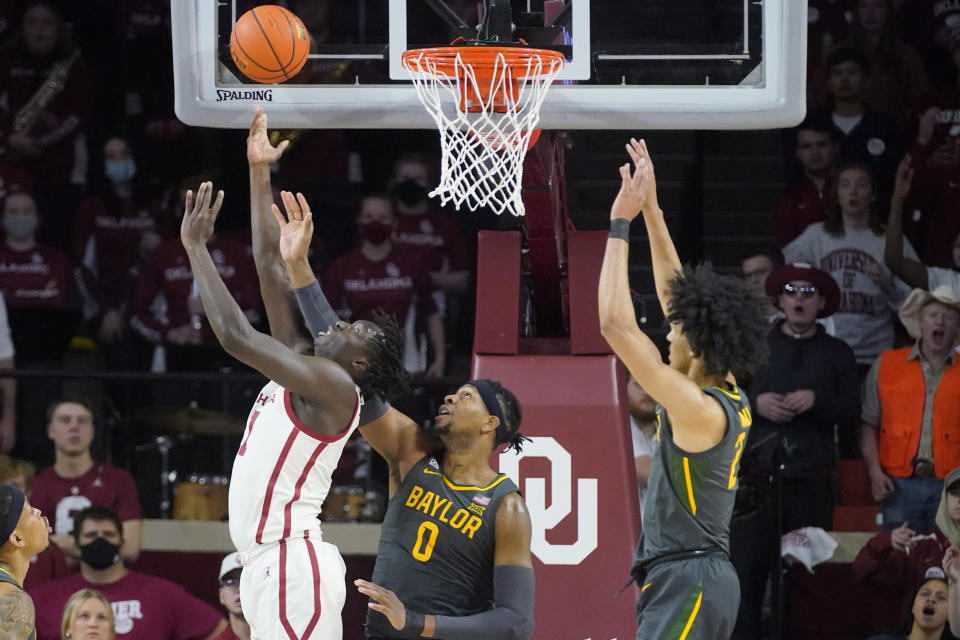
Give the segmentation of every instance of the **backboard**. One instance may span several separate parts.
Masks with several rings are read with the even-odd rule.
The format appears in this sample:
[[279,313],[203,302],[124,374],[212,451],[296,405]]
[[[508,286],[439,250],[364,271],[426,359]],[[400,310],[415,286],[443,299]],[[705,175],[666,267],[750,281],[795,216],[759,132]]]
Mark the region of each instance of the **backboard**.
[[[803,0],[646,0],[626,3],[621,0],[512,0],[513,24],[531,45],[563,51],[568,63],[542,105],[540,127],[548,129],[742,129],[784,127],[796,124],[805,114],[805,61],[807,6]],[[254,102],[267,106],[273,126],[300,128],[431,128],[435,125],[423,108],[399,60],[406,49],[447,44],[458,35],[472,35],[482,16],[476,0],[289,0],[286,4],[305,21],[314,43],[305,69],[286,84],[262,85],[245,79],[234,67],[227,50],[234,21],[252,6],[270,3],[250,0],[173,0],[172,8],[176,114],[190,125],[246,128]]]

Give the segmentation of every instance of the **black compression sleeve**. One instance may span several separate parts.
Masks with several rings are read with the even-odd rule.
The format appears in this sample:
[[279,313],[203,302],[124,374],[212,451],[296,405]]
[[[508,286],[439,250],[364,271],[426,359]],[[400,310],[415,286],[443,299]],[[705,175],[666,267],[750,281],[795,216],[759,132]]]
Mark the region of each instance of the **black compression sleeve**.
[[318,281],[314,280],[311,284],[293,290],[299,306],[312,337],[316,337],[318,333],[325,331],[339,321],[339,318],[327,300]]
[[446,640],[527,640],[531,637],[534,627],[533,613],[534,609],[535,579],[533,569],[516,566],[494,566],[494,588],[495,608],[481,613],[463,617],[437,616],[434,636]]

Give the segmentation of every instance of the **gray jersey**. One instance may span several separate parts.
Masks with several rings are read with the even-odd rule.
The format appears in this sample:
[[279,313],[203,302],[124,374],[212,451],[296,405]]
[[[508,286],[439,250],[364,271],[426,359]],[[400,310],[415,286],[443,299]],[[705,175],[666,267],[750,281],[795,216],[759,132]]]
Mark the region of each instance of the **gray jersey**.
[[[404,605],[414,611],[439,615],[466,616],[486,611],[492,607],[496,513],[504,497],[519,490],[505,474],[500,474],[489,484],[483,487],[458,485],[443,476],[436,458],[428,456],[422,459],[408,472],[389,505],[381,530],[381,536],[372,581],[395,592]],[[367,618],[367,636],[388,638],[402,637],[382,614],[369,610]]]
[[657,437],[659,444],[653,458],[644,508],[645,520],[634,562],[634,567],[665,555],[704,549],[714,549],[729,553],[729,525],[735,499],[739,461],[752,420],[749,403],[745,393],[739,389],[708,388],[703,391],[720,402],[726,416],[727,428],[722,440],[712,448],[698,453],[689,453],[682,450],[673,441],[672,428],[665,410],[659,406],[657,410]]

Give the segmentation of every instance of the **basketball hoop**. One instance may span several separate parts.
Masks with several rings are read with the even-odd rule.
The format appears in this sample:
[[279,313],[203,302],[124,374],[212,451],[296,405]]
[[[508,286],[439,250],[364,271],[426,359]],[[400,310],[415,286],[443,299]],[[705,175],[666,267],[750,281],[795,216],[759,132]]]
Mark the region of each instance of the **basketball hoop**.
[[403,66],[411,72],[418,96],[438,126],[441,139],[442,162],[440,184],[429,195],[438,196],[443,204],[452,202],[457,209],[465,203],[471,211],[487,206],[498,214],[507,211],[517,216],[524,215],[521,186],[524,157],[539,135],[537,128],[542,103],[551,83],[564,64],[564,56],[558,52],[521,46],[492,46],[474,45],[430,48],[405,51],[402,56]]

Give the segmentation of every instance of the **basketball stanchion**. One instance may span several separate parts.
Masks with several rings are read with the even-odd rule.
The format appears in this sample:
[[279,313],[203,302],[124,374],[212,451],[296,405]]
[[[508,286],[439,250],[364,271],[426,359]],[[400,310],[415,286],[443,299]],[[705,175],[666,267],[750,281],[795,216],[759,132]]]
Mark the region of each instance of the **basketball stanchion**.
[[459,210],[464,204],[472,211],[487,206],[497,214],[507,211],[516,216],[523,216],[525,211],[521,192],[524,157],[539,135],[540,108],[552,81],[564,66],[562,53],[519,45],[497,45],[475,44],[458,46],[407,50],[402,57],[403,66],[410,71],[418,96],[439,128],[441,140],[441,182],[429,195],[439,197],[443,204],[451,203]]

